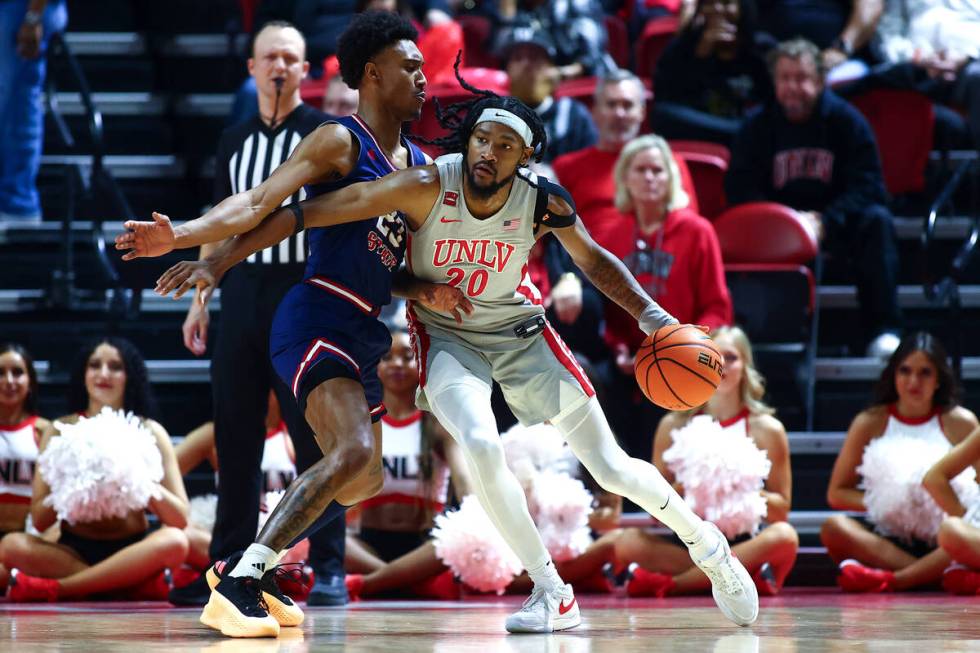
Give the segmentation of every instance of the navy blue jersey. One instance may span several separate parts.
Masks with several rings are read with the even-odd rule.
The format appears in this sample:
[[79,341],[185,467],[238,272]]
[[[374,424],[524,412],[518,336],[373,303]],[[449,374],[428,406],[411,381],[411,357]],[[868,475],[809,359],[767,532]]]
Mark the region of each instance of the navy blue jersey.
[[[325,279],[341,284],[368,303],[380,307],[391,302],[391,273],[401,262],[405,251],[406,222],[399,212],[370,219],[327,227],[316,227],[308,229],[309,256],[305,272],[306,279]],[[357,163],[347,176],[334,181],[308,186],[308,193],[310,197],[330,192],[358,182],[375,180],[397,170],[380,147],[377,140],[365,122],[355,115],[330,121],[343,125],[356,137],[360,145]],[[420,149],[402,136],[402,143],[408,150],[409,166],[424,164],[426,159]]]

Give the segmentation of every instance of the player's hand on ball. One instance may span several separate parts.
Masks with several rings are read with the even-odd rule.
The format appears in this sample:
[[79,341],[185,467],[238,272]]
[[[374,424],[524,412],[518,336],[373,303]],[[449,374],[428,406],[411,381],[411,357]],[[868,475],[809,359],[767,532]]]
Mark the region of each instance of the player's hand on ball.
[[191,289],[198,288],[201,305],[206,305],[220,281],[220,275],[214,272],[206,260],[199,261],[183,261],[173,266],[162,275],[157,281],[155,292],[164,296],[175,290],[173,298],[178,299]]
[[168,216],[153,211],[153,222],[128,220],[123,225],[128,231],[116,237],[114,247],[118,250],[128,250],[121,258],[126,261],[142,257],[157,257],[168,253],[174,249],[175,241],[174,229]]
[[428,308],[437,311],[451,314],[457,323],[462,324],[463,320],[461,312],[470,315],[474,308],[467,297],[460,289],[444,284],[429,284],[418,294],[418,301]]

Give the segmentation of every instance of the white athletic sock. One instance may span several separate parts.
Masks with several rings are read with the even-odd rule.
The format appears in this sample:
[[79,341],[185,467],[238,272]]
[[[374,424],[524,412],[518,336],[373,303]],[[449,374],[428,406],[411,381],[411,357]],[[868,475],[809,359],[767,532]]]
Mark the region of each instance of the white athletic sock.
[[628,456],[618,444],[595,397],[585,404],[553,422],[578,458],[602,487],[608,491],[630,499],[672,530],[687,544],[699,559],[712,552],[717,544],[711,536],[706,537],[702,519],[695,514],[652,464]]
[[280,554],[268,547],[257,543],[253,543],[246,549],[237,565],[228,575],[232,577],[237,577],[250,576],[256,578],[261,578],[267,569],[271,568],[275,565],[279,558]]
[[544,564],[536,567],[534,569],[528,568],[527,571],[536,588],[542,588],[549,592],[559,589],[564,587],[564,582],[559,575],[551,559]]

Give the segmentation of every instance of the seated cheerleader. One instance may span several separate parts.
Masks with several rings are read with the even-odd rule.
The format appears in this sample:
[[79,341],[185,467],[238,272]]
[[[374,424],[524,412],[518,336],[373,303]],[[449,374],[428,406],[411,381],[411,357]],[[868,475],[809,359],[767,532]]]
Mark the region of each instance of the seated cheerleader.
[[[788,439],[782,423],[773,416],[773,409],[763,403],[764,380],[754,366],[751,346],[744,332],[736,327],[721,327],[711,334],[724,357],[724,374],[715,394],[702,408],[684,412],[671,412],[662,419],[655,433],[653,463],[683,496],[685,491],[677,482],[673,466],[667,463],[677,430],[688,427],[698,414],[710,415],[725,436],[748,436],[751,440],[742,445],[761,470],[769,469],[768,474],[761,473],[753,479],[744,503],[755,506],[753,524],[742,519],[737,533],[727,532],[734,553],[753,576],[761,594],[773,595],[780,590],[795,561],[799,542],[797,533],[787,521],[791,498],[791,474]],[[636,562],[626,589],[631,596],[659,596],[705,592],[711,587],[710,581],[691,561],[686,549],[680,543],[642,529],[627,529],[617,542],[616,553],[619,560]],[[762,517],[767,524],[757,533],[753,532]],[[721,525],[726,521],[724,515],[712,519]],[[771,466],[759,455],[760,450]]]
[[[919,332],[906,337],[888,361],[875,386],[872,406],[854,417],[834,466],[826,495],[832,509],[868,512],[868,522],[839,514],[828,519],[821,528],[821,539],[831,556],[840,566],[838,582],[845,591],[866,592],[899,591],[936,583],[950,562],[949,555],[935,544],[936,530],[929,532],[928,523],[934,515],[937,531],[939,511],[930,500],[912,500],[915,492],[922,492],[919,480],[928,467],[977,427],[977,418],[972,412],[957,404],[957,386],[942,344],[930,334]],[[893,490],[899,483],[909,498]],[[924,455],[935,455],[927,461]]]
[[[94,418],[106,407],[135,414],[150,433],[161,456],[163,475],[146,507],[160,519],[161,528],[151,530],[144,510],[133,510],[124,517],[85,522],[62,521],[60,539],[55,544],[24,533],[9,533],[0,543],[0,560],[11,572],[10,599],[15,602],[71,599],[126,590],[126,596],[164,598],[167,590],[161,572],[166,568],[178,567],[187,556],[188,542],[182,529],[186,526],[188,502],[169,436],[160,424],[145,417],[151,404],[147,369],[141,356],[132,344],[120,338],[106,338],[84,348],[70,380],[69,403],[73,413],[58,420],[67,428],[83,418]],[[42,532],[58,520],[55,509],[44,503],[52,491],[41,473],[34,475],[31,511],[35,527]],[[40,448],[42,461],[46,450],[61,434],[53,429],[42,437]]]
[[[940,547],[954,561],[944,572],[942,586],[950,593],[964,595],[975,595],[980,593],[980,499],[976,491],[976,480],[980,475],[980,427],[971,432],[969,436],[953,448],[930,469],[923,478],[923,485],[938,505],[947,514],[940,526],[937,539]],[[952,482],[972,466],[976,476],[966,482],[973,484],[974,494],[965,507]]]
[[[10,343],[0,346],[0,470],[0,537],[9,533],[19,533],[32,526],[29,522],[32,482],[42,434],[51,430],[51,423],[37,415],[38,387],[37,377],[31,355],[20,345]],[[9,575],[5,567],[0,564],[0,592],[6,589]]]
[[[266,421],[266,435],[261,463],[263,478],[263,500],[266,493],[284,491],[296,476],[295,453],[293,443],[282,417],[279,404],[274,392],[270,390],[269,394]],[[218,471],[213,422],[209,421],[194,429],[175,447],[180,472],[183,477],[206,459],[216,473],[216,482],[220,482]],[[205,570],[210,564],[209,548],[211,541],[211,530],[192,520],[185,530],[189,540],[190,548],[185,564],[199,571]],[[292,561],[304,558],[307,548],[301,543],[291,548],[287,557]],[[267,506],[263,502],[262,511],[268,515]],[[213,523],[213,508],[208,520]]]
[[381,493],[359,504],[360,533],[348,536],[346,548],[347,587],[352,599],[394,593],[430,598],[454,599],[459,597],[459,588],[436,555],[428,533],[434,525],[434,516],[442,511],[449,497],[450,479],[457,497],[472,493],[469,473],[461,452],[452,438],[429,413],[423,413],[415,407],[415,393],[418,386],[418,370],[408,334],[402,330],[392,332],[392,348],[378,363],[378,373],[383,389],[383,400],[387,413],[382,419],[384,483]]

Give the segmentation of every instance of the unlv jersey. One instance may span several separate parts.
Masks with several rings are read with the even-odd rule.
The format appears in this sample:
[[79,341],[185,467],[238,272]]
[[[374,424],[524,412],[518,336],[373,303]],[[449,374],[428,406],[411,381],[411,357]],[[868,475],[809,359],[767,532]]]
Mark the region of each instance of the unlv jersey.
[[450,315],[433,312],[413,301],[413,311],[422,324],[440,327],[459,333],[494,333],[512,329],[518,323],[544,313],[541,294],[530,280],[527,265],[529,254],[535,243],[534,216],[538,192],[536,175],[525,168],[519,169],[505,205],[495,215],[483,220],[477,219],[468,211],[463,195],[463,155],[458,153],[445,155],[436,159],[441,185],[439,198],[421,228],[409,234],[406,258],[409,269],[415,277],[432,282],[445,283],[460,288],[472,302],[474,310],[459,326]]

